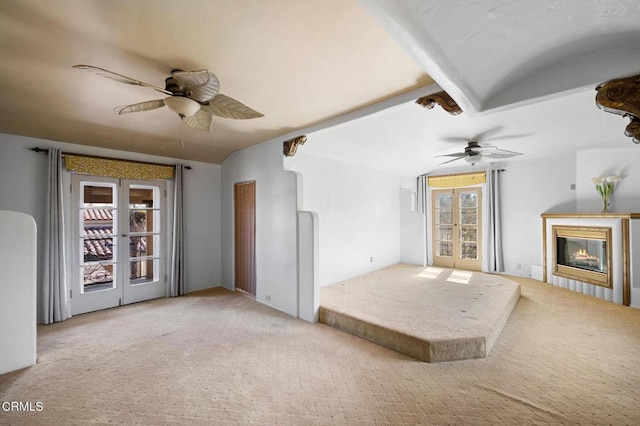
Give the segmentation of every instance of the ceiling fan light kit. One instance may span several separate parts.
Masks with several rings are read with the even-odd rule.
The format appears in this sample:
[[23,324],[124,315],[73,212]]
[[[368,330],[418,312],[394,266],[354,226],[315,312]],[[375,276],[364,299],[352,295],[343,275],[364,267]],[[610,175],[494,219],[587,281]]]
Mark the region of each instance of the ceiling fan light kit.
[[171,96],[164,99],[165,105],[173,112],[180,116],[181,118],[190,117],[196,114],[201,107],[199,103],[191,99],[185,97],[179,96]]
[[487,161],[486,157],[481,155],[474,155],[472,156],[468,156],[464,157],[465,161],[470,164],[473,165],[477,163],[483,163]]

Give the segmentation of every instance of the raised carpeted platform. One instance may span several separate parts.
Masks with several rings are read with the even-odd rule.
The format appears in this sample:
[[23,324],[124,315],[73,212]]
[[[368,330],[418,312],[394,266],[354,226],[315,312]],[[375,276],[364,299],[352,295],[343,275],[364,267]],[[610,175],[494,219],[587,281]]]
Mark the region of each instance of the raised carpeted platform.
[[486,357],[490,351],[520,297],[520,285],[498,275],[433,267],[422,267],[400,264],[348,280],[325,286],[320,289],[320,322],[426,362],[439,362]]

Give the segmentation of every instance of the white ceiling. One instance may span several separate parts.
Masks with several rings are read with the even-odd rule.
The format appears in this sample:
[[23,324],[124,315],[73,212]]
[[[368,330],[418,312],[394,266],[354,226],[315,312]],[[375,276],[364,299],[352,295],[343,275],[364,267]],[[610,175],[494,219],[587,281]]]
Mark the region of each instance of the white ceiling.
[[[640,73],[640,0],[578,0],[517,2],[506,0],[403,0],[233,0],[108,0],[1,0],[0,5],[0,91],[0,132],[217,163],[238,149],[314,127],[347,112],[360,109],[360,118],[312,133],[301,151],[411,174],[427,172],[437,167],[435,156],[463,149],[465,142],[452,143],[445,139],[481,137],[500,147],[525,153],[518,160],[599,147],[628,147],[634,145],[622,133],[627,120],[594,107],[595,85],[610,79]],[[128,86],[70,67],[79,63],[100,66],[160,87],[171,69],[210,69],[221,79],[221,93],[236,98],[266,115],[260,119],[244,121],[215,118],[213,134],[187,128],[167,108],[117,117],[112,107],[157,98],[157,93],[147,88]],[[426,110],[412,103],[413,99],[438,89],[429,76],[450,94],[466,112],[452,117],[440,109]]]
[[[364,9],[356,0],[62,0],[1,0],[0,5],[0,92],[0,132],[218,163],[237,150],[431,83],[431,79]],[[162,97],[152,89],[127,85],[71,68],[75,64],[95,65],[161,87],[172,69],[193,70],[210,69],[221,81],[220,92],[236,99],[263,113],[264,117],[246,121],[215,118],[213,134],[182,126],[181,120],[166,108],[121,116],[113,112],[114,107]]]
[[[439,164],[450,159],[435,156],[462,151],[469,140],[479,140],[481,145],[491,145],[525,154],[514,158],[500,161],[498,165],[535,158],[572,154],[582,150],[629,148],[635,146],[623,133],[629,119],[602,111],[595,105],[596,85],[611,79],[640,73],[640,1],[614,0],[580,0],[515,2],[506,0],[464,1],[408,0],[400,2],[381,0],[360,0],[363,4],[429,75],[456,100],[465,112],[454,117],[438,107],[426,110],[405,99],[397,105],[345,123],[313,133],[301,151],[342,161],[358,163],[411,176],[454,167],[472,168],[462,160],[445,165]],[[438,86],[427,91],[441,90]]]
[[475,0],[440,1],[436,0],[407,0],[400,2],[381,0],[362,0],[363,4],[428,73],[468,112],[500,107],[568,91],[640,71],[640,2],[636,0],[544,0],[539,1]]
[[577,151],[602,148],[615,149],[635,147],[630,138],[624,136],[624,128],[629,120],[620,116],[604,112],[595,105],[595,90],[591,89],[569,95],[504,111],[479,114],[461,114],[454,117],[439,107],[427,111],[413,102],[408,102],[332,127],[309,134],[306,144],[299,148],[299,152],[351,163],[355,163],[408,176],[415,176],[425,173],[457,167],[471,170],[485,168],[484,163],[472,166],[461,160],[445,165],[439,164],[452,158],[435,156],[464,151],[468,140],[477,140],[482,146],[490,145],[524,154],[507,160],[494,161],[496,167],[519,161],[573,154]]

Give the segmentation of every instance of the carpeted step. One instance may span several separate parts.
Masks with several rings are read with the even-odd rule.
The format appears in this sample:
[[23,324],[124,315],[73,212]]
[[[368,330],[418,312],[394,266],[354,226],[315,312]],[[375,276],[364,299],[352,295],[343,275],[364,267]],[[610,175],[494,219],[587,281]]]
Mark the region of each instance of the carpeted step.
[[405,265],[396,266],[321,288],[320,322],[388,348],[426,362],[437,362],[479,358],[487,356],[501,332],[520,296],[520,285],[497,275],[450,270],[441,268],[431,268],[428,274],[424,274],[425,268]]

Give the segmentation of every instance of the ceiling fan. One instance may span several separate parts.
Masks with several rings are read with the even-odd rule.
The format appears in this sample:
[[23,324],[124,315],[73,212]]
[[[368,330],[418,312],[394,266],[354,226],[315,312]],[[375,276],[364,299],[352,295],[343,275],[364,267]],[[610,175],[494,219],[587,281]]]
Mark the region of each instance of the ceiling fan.
[[494,146],[480,146],[477,141],[469,141],[463,152],[441,155],[436,157],[456,157],[452,159],[439,164],[440,165],[463,159],[472,165],[492,159],[502,159],[522,155],[522,153],[500,149]]
[[213,116],[235,119],[250,119],[262,117],[262,114],[234,99],[219,93],[219,79],[209,70],[189,71],[173,70],[170,76],[165,79],[165,88],[156,86],[101,68],[89,65],[74,65],[73,68],[96,73],[104,77],[127,84],[151,88],[168,96],[164,98],[152,100],[134,104],[115,107],[114,111],[120,115],[137,112],[152,110],[166,106],[180,117],[186,125],[200,130],[212,131]]

